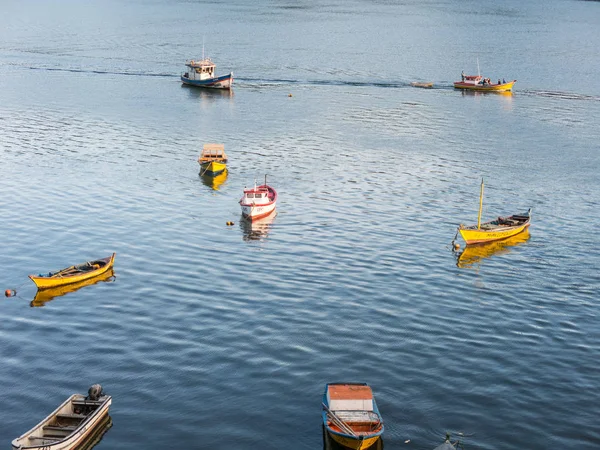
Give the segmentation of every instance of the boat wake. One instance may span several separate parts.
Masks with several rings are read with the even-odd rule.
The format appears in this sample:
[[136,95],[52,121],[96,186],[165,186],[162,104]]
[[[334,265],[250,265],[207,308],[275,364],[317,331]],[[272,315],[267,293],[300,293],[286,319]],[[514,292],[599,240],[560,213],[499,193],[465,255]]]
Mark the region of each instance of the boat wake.
[[556,99],[570,100],[593,101],[600,101],[600,96],[596,96],[590,95],[573,93],[569,92],[552,91],[536,90],[524,90],[519,92],[519,94],[546,97]]
[[[414,88],[413,81],[360,81],[338,80],[308,80],[277,78],[268,79],[266,78],[252,78],[236,77],[236,81],[254,87],[264,87],[276,85],[281,86],[287,85],[306,86],[342,86],[365,87],[373,87],[399,89],[400,88]],[[117,71],[86,69],[41,67],[27,66],[28,69],[33,70],[52,71],[78,73],[86,73],[104,75],[115,75],[149,77],[181,78],[179,74],[169,73],[135,72],[137,71]],[[521,95],[537,96],[565,100],[596,101],[600,101],[600,96],[581,94],[569,92],[537,90],[522,90],[518,89],[515,93]],[[434,82],[430,90],[454,90],[453,84],[448,82]]]
[[41,67],[28,66],[27,68],[31,70],[50,71],[64,72],[79,73],[84,73],[104,75],[114,75],[135,76],[158,77],[174,77],[179,78],[179,75],[175,75],[172,73],[160,73],[138,72],[114,71],[97,70],[89,69],[61,68]]

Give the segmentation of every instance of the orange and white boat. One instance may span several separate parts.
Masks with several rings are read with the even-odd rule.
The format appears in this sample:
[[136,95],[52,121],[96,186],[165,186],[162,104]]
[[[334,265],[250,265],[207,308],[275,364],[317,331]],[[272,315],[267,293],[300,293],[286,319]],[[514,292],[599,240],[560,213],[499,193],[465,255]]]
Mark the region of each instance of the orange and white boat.
[[258,186],[256,185],[252,188],[244,188],[243,195],[239,202],[242,209],[242,213],[243,217],[251,221],[263,218],[268,216],[276,209],[277,193],[271,186],[267,185],[265,176],[265,184]]
[[361,450],[369,448],[379,440],[384,431],[383,421],[375,402],[371,388],[365,383],[330,383],[326,385],[322,403],[323,409],[322,417],[325,429],[331,438],[339,444],[347,448],[355,450]]

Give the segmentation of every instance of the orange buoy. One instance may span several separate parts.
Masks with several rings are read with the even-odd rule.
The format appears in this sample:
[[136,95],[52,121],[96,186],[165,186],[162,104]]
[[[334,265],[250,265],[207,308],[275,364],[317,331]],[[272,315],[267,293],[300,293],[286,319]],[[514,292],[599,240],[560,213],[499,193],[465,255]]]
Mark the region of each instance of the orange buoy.
[[460,249],[460,244],[458,243],[453,243],[455,244],[453,246],[454,250],[456,250]]
[[16,295],[16,291],[12,289],[8,289],[6,290],[5,291],[5,296],[7,297],[11,297],[15,295]]
[[292,96],[291,92],[288,96],[288,97],[292,97]]

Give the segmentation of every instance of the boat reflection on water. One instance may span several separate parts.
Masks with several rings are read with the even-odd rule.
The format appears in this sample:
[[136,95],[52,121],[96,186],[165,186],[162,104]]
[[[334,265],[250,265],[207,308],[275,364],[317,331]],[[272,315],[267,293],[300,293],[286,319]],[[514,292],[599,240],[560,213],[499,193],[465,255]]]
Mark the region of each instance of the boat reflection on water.
[[40,307],[57,297],[63,296],[76,291],[86,286],[89,286],[101,282],[111,282],[115,280],[114,271],[112,269],[96,277],[79,282],[42,290],[38,290],[34,298],[30,304],[31,307]]
[[277,214],[276,209],[272,213],[267,216],[260,219],[250,220],[246,219],[243,217],[240,218],[240,227],[243,233],[243,239],[246,241],[265,240],[272,226],[274,220]]
[[[348,448],[338,443],[330,437],[326,430],[324,425],[322,425],[323,450],[348,450]],[[383,450],[384,448],[383,437],[378,438],[370,447],[362,449],[360,450]]]
[[201,179],[203,184],[209,187],[214,190],[218,190],[221,186],[227,179],[228,174],[228,170],[226,168],[223,172],[215,176],[212,176],[207,174],[203,175],[199,175]]
[[183,84],[182,83],[181,88],[187,90],[190,97],[195,99],[199,99],[204,102],[211,102],[218,101],[222,99],[226,99],[233,100],[234,93],[233,89],[200,89],[196,87]]
[[463,251],[458,254],[457,259],[457,266],[461,268],[469,267],[480,262],[484,259],[496,255],[509,253],[511,247],[520,245],[527,241],[530,237],[528,228],[523,231],[523,232],[504,240],[490,242],[490,243],[467,245]]
[[79,445],[80,446],[75,447],[75,450],[90,450],[98,444],[102,439],[105,434],[112,426],[112,419],[110,415],[106,415],[106,417],[97,425],[96,429],[91,436]]

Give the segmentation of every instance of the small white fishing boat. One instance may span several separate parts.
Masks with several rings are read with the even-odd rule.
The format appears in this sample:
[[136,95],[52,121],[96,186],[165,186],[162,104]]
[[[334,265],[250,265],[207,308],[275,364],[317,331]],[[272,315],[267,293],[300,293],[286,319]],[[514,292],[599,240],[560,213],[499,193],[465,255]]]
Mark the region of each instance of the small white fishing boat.
[[191,60],[186,62],[186,69],[185,73],[181,75],[181,81],[185,84],[198,87],[222,89],[230,89],[233,83],[233,72],[222,76],[215,76],[215,70],[216,66],[209,57],[205,58],[201,60]]
[[243,195],[239,202],[242,209],[242,213],[243,217],[249,220],[256,220],[268,216],[276,209],[277,193],[271,186],[267,185],[265,175],[265,184],[258,186],[256,185],[252,188],[244,188]]
[[62,450],[73,449],[82,444],[89,437],[94,434],[96,427],[103,423],[112,401],[111,396],[104,394],[101,386],[96,384],[90,387],[88,395],[76,394],[72,395],[55,410],[38,424],[22,435],[12,441],[12,450]]

